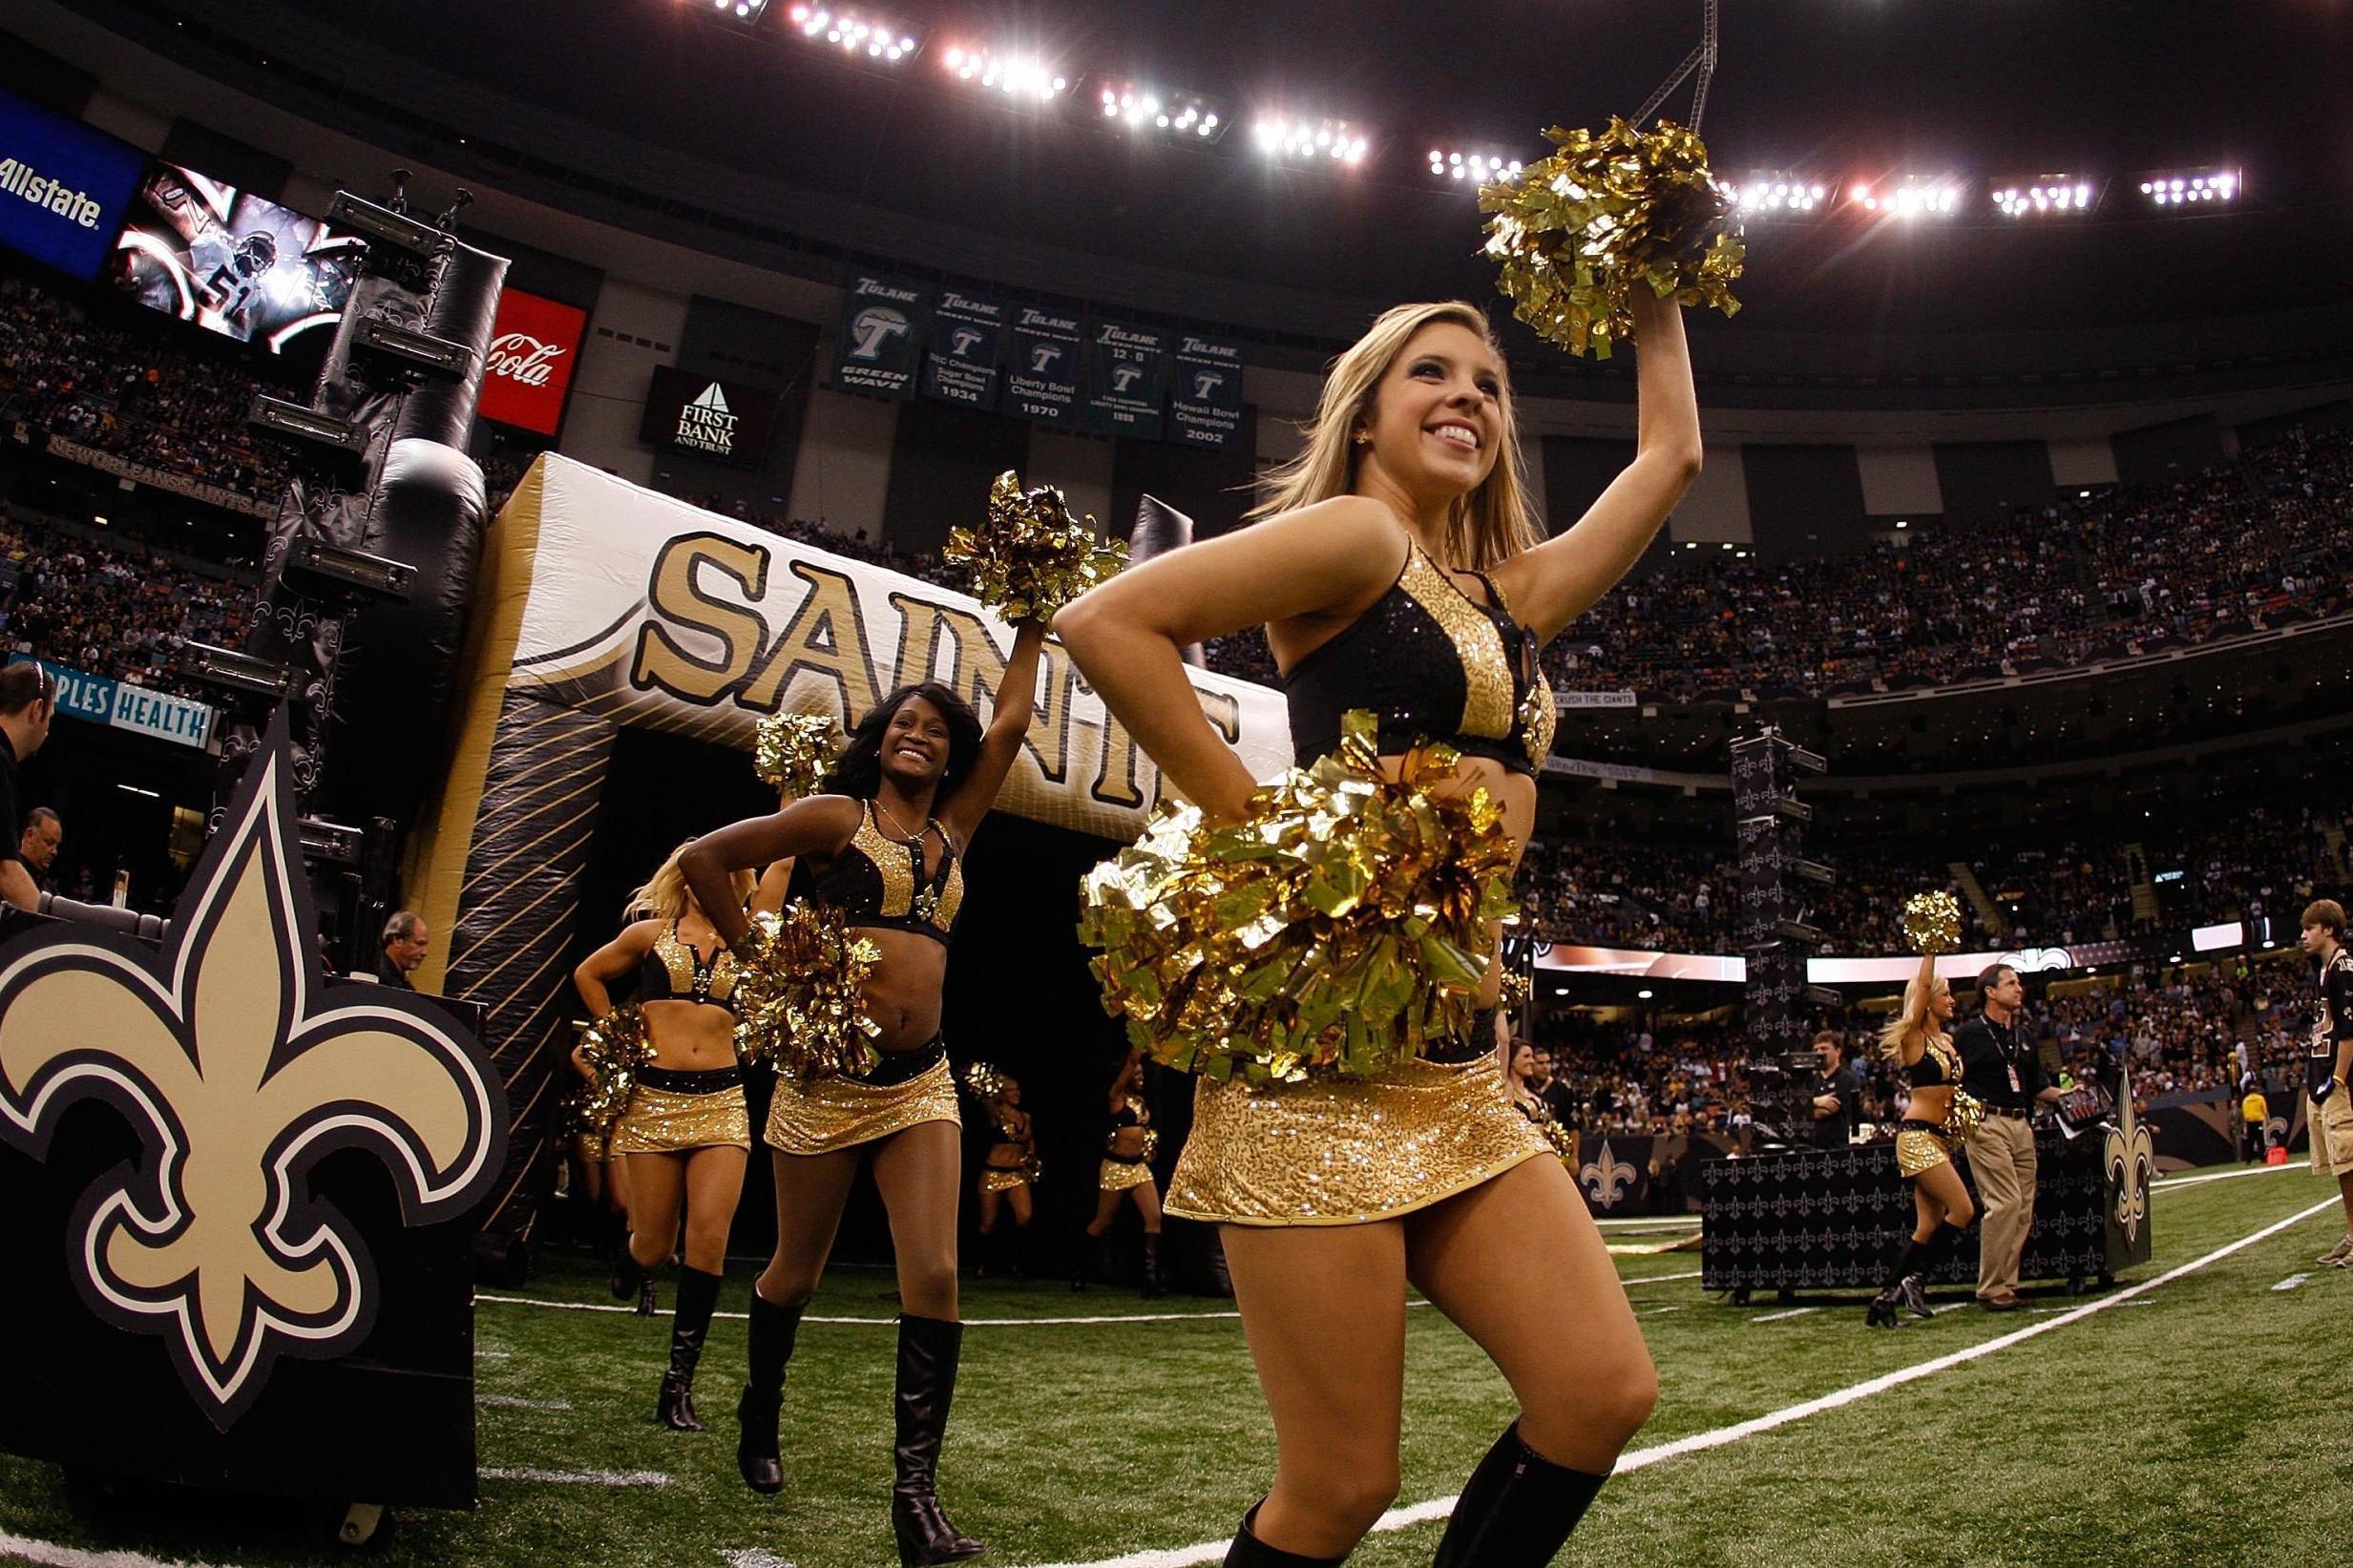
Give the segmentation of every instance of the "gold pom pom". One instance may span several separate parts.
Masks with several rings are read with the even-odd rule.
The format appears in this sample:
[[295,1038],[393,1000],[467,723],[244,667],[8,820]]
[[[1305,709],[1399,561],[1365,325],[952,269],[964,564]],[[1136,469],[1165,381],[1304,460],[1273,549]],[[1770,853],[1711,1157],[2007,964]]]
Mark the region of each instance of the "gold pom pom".
[[570,1101],[576,1128],[600,1140],[607,1139],[634,1092],[639,1069],[652,1060],[653,1054],[641,1009],[634,1003],[615,1008],[590,1025],[580,1042],[581,1057],[591,1076]]
[[759,777],[788,802],[817,793],[846,742],[840,723],[831,714],[776,714],[766,716],[758,721],[754,764]]
[[1962,929],[1960,906],[1949,892],[1932,891],[1914,895],[1906,900],[1901,912],[1901,928],[1907,943],[1917,951],[1926,953],[1957,951]]
[[1439,744],[1416,748],[1393,781],[1379,763],[1375,717],[1359,709],[1345,716],[1339,750],[1257,792],[1245,822],[1210,827],[1192,805],[1164,805],[1137,842],[1083,880],[1081,941],[1103,950],[1090,966],[1104,988],[1106,1012],[1124,1015],[1132,1043],[1163,1064],[1221,1078],[1297,1081],[1314,1070],[1366,1076],[1468,1032],[1487,961],[1478,956],[1493,921],[1517,919],[1511,886],[1513,848],[1499,805],[1481,788],[1461,797],[1433,787],[1453,775],[1459,754]]
[[1010,621],[1040,620],[1117,574],[1125,561],[1125,543],[1098,538],[1093,518],[1075,519],[1061,490],[1046,485],[1023,491],[1016,470],[1006,470],[991,486],[987,521],[977,529],[953,529],[944,552],[946,561],[970,567],[976,597]]
[[1502,1011],[1515,1014],[1528,1003],[1532,995],[1533,980],[1529,973],[1516,969],[1506,971],[1502,977],[1498,1005]]
[[1740,307],[1729,289],[1743,268],[1745,246],[1731,231],[1732,196],[1710,175],[1706,150],[1696,134],[1666,120],[1646,135],[1615,116],[1604,132],[1549,130],[1556,153],[1529,166],[1517,179],[1481,187],[1480,204],[1490,217],[1484,252],[1501,263],[1500,288],[1513,301],[1516,317],[1572,354],[1608,358],[1612,340],[1632,331],[1628,291],[1638,284],[1683,303],[1713,306],[1729,316]]
[[780,914],[762,913],[753,920],[752,957],[741,965],[733,993],[738,1018],[735,1038],[739,1055],[746,1061],[770,1060],[784,1078],[796,1079],[864,1075],[880,1060],[872,1042],[881,1031],[863,1010],[865,982],[881,952],[871,939],[854,934],[835,909],[795,901]]
[[959,1081],[966,1092],[984,1107],[994,1104],[1003,1092],[1006,1080],[1001,1071],[987,1061],[976,1061],[967,1065],[959,1075]]
[[1986,1107],[1983,1101],[1964,1090],[1955,1089],[1941,1129],[1947,1137],[1957,1139],[1964,1139],[1985,1120]]

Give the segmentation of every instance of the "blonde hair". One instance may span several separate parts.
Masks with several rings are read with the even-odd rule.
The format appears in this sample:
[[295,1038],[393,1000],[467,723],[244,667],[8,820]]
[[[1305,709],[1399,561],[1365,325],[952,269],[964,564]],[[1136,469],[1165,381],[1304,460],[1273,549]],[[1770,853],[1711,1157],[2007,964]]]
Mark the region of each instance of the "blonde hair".
[[[1453,324],[1474,330],[1502,358],[1489,320],[1475,303],[1456,301],[1397,305],[1384,312],[1359,340],[1331,363],[1314,419],[1305,429],[1307,444],[1296,456],[1268,471],[1266,498],[1244,513],[1250,520],[1312,505],[1351,491],[1362,449],[1352,437],[1374,407],[1379,385],[1415,333],[1434,324]],[[1453,566],[1484,571],[1544,541],[1529,501],[1508,375],[1501,379],[1498,399],[1503,440],[1488,477],[1451,508],[1446,543]]]
[[[630,893],[624,903],[624,918],[653,918],[667,922],[681,918],[693,900],[679,863],[683,852],[697,841],[693,837],[680,844],[643,884]],[[756,878],[747,868],[731,872],[728,880],[740,905],[748,901],[756,886]]]
[[1906,983],[1901,1009],[1880,1032],[1878,1044],[1882,1056],[1892,1060],[1901,1058],[1903,1035],[1915,1030],[1926,1032],[1932,1001],[1939,991],[1949,993],[1949,983],[1941,975],[1931,976],[1925,987],[1917,975]]

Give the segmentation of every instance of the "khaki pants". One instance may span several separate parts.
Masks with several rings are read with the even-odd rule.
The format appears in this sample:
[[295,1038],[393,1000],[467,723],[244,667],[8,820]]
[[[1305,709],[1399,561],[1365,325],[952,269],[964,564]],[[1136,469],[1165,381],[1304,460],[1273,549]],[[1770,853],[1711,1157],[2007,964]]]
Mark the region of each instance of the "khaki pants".
[[2037,1159],[2031,1124],[2025,1119],[1989,1116],[1967,1137],[1967,1152],[1982,1207],[1978,1299],[1991,1299],[2016,1290],[2025,1244],[2032,1223],[2037,1173]]

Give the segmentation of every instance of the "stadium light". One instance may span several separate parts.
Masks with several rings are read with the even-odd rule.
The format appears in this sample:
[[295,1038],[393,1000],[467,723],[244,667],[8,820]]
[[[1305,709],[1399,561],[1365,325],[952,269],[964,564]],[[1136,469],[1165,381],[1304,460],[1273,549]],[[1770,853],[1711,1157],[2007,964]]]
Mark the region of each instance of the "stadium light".
[[1880,182],[1858,182],[1850,192],[1852,204],[1879,217],[1909,221],[1929,219],[1951,219],[1961,210],[1962,182],[1950,177],[1905,176]]
[[1254,139],[1260,150],[1270,156],[1302,160],[1322,159],[1355,165],[1362,163],[1370,144],[1362,130],[1344,120],[1321,117],[1271,115],[1261,117],[1254,126]]
[[1484,150],[1470,153],[1444,147],[1432,147],[1428,153],[1427,167],[1432,178],[1461,185],[1474,193],[1481,185],[1519,177],[1524,168],[1521,160]]
[[794,32],[813,44],[840,52],[843,55],[882,64],[896,64],[916,52],[919,43],[919,31],[871,11],[804,3],[794,5],[787,15]]
[[2100,196],[2100,183],[2087,177],[2063,174],[2040,174],[1996,180],[1990,193],[1996,210],[2013,220],[2064,216],[2082,216],[2090,212]]
[[1755,170],[1740,180],[1724,182],[1741,217],[1775,219],[1814,216],[1825,211],[1834,188],[1826,182],[1781,170]]
[[1123,124],[1138,134],[1150,133],[1198,141],[1213,141],[1223,136],[1229,118],[1222,106],[1195,93],[1160,90],[1139,84],[1103,82],[1098,89],[1098,106],[1103,117]]
[[1068,78],[1035,55],[998,55],[988,50],[951,46],[941,57],[944,66],[956,78],[1018,98],[1048,103],[1068,89]]
[[748,26],[756,24],[767,9],[768,0],[711,0],[711,10],[717,18]]
[[2151,206],[2167,212],[2209,210],[2233,203],[2243,195],[2243,178],[2236,168],[2200,168],[2177,171],[2154,171],[2132,177],[2141,199]]

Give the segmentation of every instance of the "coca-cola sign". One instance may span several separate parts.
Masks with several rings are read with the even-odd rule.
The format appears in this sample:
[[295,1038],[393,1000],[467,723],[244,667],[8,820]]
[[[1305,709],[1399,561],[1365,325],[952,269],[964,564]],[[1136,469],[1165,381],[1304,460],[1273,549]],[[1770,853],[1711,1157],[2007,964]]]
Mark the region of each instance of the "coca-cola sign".
[[510,287],[502,294],[486,360],[479,408],[483,417],[549,436],[557,434],[573,368],[587,319],[585,311]]

